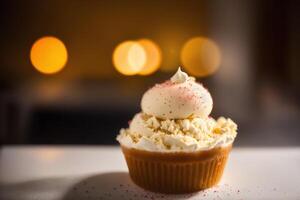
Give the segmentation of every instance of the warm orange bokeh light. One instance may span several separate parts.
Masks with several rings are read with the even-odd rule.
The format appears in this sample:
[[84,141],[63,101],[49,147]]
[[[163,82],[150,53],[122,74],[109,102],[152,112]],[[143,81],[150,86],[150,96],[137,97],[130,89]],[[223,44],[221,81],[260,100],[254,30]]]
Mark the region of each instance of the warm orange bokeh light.
[[142,40],[138,40],[138,43],[143,46],[144,49],[146,53],[146,62],[143,67],[141,71],[138,73],[141,75],[148,75],[153,73],[158,70],[159,67],[161,63],[161,51],[157,44],[156,44],[152,41],[148,39],[140,39]]
[[113,56],[113,63],[117,71],[125,75],[134,75],[140,72],[146,62],[146,53],[144,49],[138,42],[130,41],[125,41],[118,45],[114,51]]
[[210,75],[214,73],[219,67],[221,59],[221,54],[219,49],[216,43],[211,40],[207,38],[201,37],[196,37],[187,41],[184,46],[181,52],[181,61],[183,65],[183,66],[190,74],[195,76],[202,77]]
[[48,37],[43,37],[37,40],[33,45],[31,49],[30,55],[30,59],[33,65],[39,72],[47,74],[52,74],[57,72],[61,70],[65,65],[67,61],[67,50],[63,42],[56,38],[55,37],[47,36]]

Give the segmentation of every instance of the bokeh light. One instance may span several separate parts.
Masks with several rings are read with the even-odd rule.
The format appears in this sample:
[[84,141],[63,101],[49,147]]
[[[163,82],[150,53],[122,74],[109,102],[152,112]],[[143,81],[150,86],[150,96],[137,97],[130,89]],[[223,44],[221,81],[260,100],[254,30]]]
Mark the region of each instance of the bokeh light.
[[51,74],[56,73],[61,70],[62,70],[65,65],[66,64],[68,55],[67,54],[67,50],[65,46],[62,41],[61,41],[57,38],[51,36],[47,36],[39,39],[34,43],[31,49],[30,54],[30,59],[33,66],[40,72],[46,74]]
[[181,51],[181,61],[183,66],[187,71],[189,73],[194,76],[202,77],[210,75],[214,73],[219,67],[221,59],[221,54],[219,48],[216,43],[211,40],[207,38],[201,37],[196,37],[187,41],[184,45]]
[[146,53],[142,45],[141,46],[138,42],[132,41],[125,41],[118,45],[115,49],[113,55],[113,63],[117,71],[125,75],[134,75],[140,72],[144,66],[146,62]]
[[162,58],[161,55],[161,51],[158,45],[152,41],[148,39],[142,39],[138,40],[138,42],[144,49],[146,53],[146,61],[143,67],[139,73],[139,75],[149,75],[157,71],[160,66]]

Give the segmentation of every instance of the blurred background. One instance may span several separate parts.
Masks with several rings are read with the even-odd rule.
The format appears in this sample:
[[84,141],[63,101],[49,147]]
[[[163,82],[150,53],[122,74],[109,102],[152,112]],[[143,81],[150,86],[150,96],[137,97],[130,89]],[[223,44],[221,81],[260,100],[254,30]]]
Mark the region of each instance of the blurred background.
[[201,1],[197,0],[162,1],[138,0],[109,1],[88,0],[14,1],[1,1],[0,24],[1,55],[0,64],[0,143],[5,144],[116,144],[115,138],[120,128],[125,127],[134,114],[140,111],[140,100],[146,89],[171,77],[179,66],[205,85],[211,93],[214,101],[212,116],[217,117],[221,115],[232,118],[239,126],[239,135],[236,141],[236,146],[300,146],[300,25],[300,9],[298,1],[256,0]]

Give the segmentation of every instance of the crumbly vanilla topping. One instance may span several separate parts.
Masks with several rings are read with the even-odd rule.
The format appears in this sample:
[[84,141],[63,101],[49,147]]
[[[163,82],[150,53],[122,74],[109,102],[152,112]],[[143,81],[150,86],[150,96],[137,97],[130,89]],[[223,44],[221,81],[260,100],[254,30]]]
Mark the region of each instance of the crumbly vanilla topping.
[[[120,134],[117,138],[117,140],[126,146],[141,149],[153,151],[190,151],[208,149],[218,146],[225,146],[232,143],[237,133],[237,125],[230,119],[226,119],[222,117],[217,120],[210,118],[203,119],[201,118],[169,120],[160,119],[143,113],[140,113],[136,115],[128,129],[121,129]],[[134,124],[136,123],[141,123],[138,125]]]

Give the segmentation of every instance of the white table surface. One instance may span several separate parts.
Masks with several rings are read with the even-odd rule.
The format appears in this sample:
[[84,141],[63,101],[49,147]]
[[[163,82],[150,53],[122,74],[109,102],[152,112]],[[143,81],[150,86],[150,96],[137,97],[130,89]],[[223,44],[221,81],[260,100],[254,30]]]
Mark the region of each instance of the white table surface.
[[0,157],[0,200],[66,200],[89,199],[93,200],[110,199],[144,199],[148,200],[155,199],[174,199],[178,200],[185,199],[271,199],[282,199],[286,200],[291,199],[300,199],[300,148],[234,148],[231,154],[221,182],[218,186],[207,190],[192,194],[178,195],[170,195],[158,194],[146,191],[134,185],[129,178],[127,171],[127,167],[122,155],[120,148],[116,147],[102,146],[95,147],[79,146],[70,147],[60,146],[56,147],[46,146],[29,146],[25,147],[19,146],[5,146],[1,148]]

